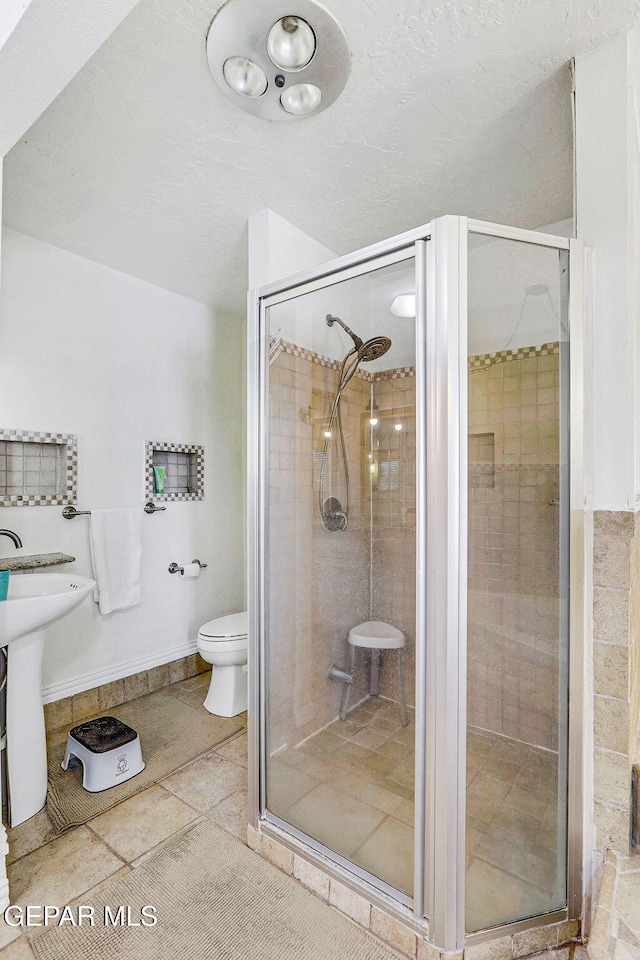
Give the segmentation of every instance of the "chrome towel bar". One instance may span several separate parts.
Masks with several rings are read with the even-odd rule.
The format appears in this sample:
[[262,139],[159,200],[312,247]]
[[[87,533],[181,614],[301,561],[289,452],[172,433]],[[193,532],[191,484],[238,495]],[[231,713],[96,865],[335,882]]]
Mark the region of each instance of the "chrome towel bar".
[[[73,505],[68,505],[63,508],[62,513],[63,518],[70,520],[78,516],[90,515],[91,511],[88,510],[84,511],[77,510]],[[166,506],[159,506],[151,501],[148,501],[144,507],[144,511],[148,514],[152,514],[159,511],[166,511]]]

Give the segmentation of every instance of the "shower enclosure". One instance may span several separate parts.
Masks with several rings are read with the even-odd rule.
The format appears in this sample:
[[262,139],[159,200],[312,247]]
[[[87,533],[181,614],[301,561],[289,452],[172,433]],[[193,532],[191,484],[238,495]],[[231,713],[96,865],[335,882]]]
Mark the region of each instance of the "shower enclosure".
[[404,919],[442,950],[581,915],[581,820],[582,496],[581,414],[582,410],[582,254],[576,241],[455,217],[447,217],[256,292],[249,330],[250,495],[251,773],[253,823]]

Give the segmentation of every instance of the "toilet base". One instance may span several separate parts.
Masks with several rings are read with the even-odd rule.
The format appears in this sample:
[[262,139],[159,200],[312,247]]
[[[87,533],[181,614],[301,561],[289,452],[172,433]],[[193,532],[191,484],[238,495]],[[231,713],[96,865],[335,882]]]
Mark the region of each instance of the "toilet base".
[[212,714],[224,717],[233,717],[247,710],[247,674],[242,665],[224,666],[214,666],[212,668],[212,676],[209,688],[204,704],[205,709]]

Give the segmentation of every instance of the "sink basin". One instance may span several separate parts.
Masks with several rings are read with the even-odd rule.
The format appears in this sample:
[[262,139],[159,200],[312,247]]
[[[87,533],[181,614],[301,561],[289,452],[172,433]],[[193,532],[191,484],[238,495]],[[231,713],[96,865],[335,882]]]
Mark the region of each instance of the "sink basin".
[[85,599],[95,584],[93,580],[71,574],[27,574],[10,576],[7,600],[0,602],[0,646],[7,646],[6,729],[6,752],[11,826],[15,826],[30,818],[45,805],[47,792],[47,761],[45,728],[41,689],[42,666],[45,640],[45,627],[67,615]]
[[0,646],[5,646],[63,617],[81,603],[94,586],[94,580],[70,574],[29,574],[25,575],[11,575],[7,599],[0,602]]

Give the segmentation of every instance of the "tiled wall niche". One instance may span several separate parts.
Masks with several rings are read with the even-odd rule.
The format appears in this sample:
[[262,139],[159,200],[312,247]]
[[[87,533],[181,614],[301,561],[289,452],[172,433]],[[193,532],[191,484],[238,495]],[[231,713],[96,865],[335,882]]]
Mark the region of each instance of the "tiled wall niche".
[[[204,450],[202,446],[160,442],[148,442],[145,447],[145,496],[155,501],[183,501],[204,499]],[[156,493],[153,467],[164,467],[166,474],[163,493]]]
[[77,438],[73,435],[33,431],[0,430],[0,506],[19,506],[62,505],[73,503],[77,497]]

